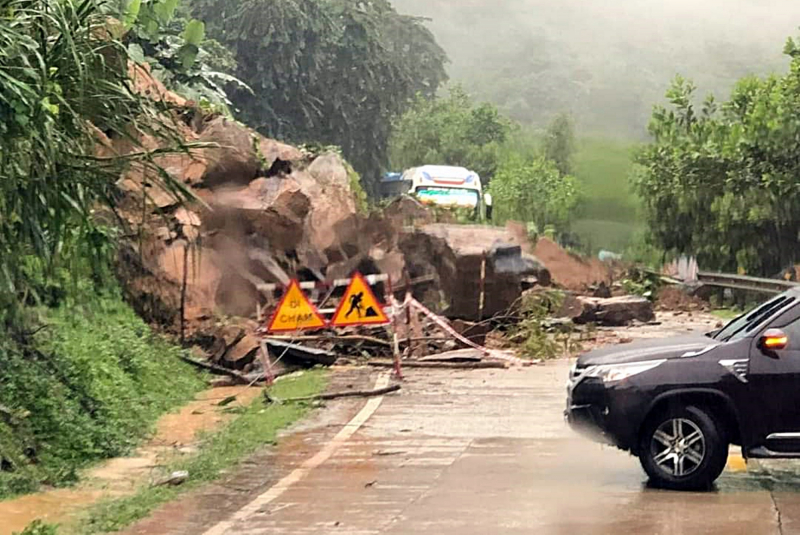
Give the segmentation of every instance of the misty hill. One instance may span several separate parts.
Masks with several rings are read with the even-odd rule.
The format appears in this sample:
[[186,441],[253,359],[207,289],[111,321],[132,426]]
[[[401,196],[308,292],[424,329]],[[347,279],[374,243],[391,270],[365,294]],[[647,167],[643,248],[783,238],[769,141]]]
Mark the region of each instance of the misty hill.
[[450,75],[478,97],[495,102],[520,122],[541,125],[559,111],[570,111],[584,133],[591,132],[639,138],[643,137],[653,103],[662,102],[664,91],[677,72],[696,81],[702,93],[725,94],[736,79],[748,74],[761,74],[784,70],[788,63],[781,54],[785,38],[796,35],[800,20],[800,2],[791,0],[583,0],[396,0],[392,1],[400,12],[432,18],[429,25],[451,58]]

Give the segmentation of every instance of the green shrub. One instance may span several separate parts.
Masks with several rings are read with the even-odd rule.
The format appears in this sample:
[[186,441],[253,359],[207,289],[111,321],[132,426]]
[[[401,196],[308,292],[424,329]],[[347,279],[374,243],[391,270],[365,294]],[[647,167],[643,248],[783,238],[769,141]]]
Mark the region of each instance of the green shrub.
[[509,220],[517,220],[533,224],[541,231],[552,225],[558,228],[567,226],[579,201],[579,194],[574,177],[568,176],[561,176],[554,162],[541,157],[532,160],[516,157],[511,157],[502,163],[489,188],[493,201],[495,220],[501,224]]
[[76,481],[78,470],[93,461],[127,453],[145,436],[158,416],[189,398],[204,385],[197,373],[178,359],[178,349],[152,334],[148,326],[117,296],[94,298],[83,305],[74,304],[41,311],[43,325],[40,331],[21,342],[5,336],[0,344],[0,405],[8,412],[0,421],[0,455],[3,465],[0,475],[0,497],[34,490],[39,483],[62,485]]
[[558,329],[551,331],[548,325],[548,318],[559,309],[564,301],[564,294],[559,291],[545,291],[525,295],[520,304],[520,321],[511,331],[511,340],[517,343],[522,355],[529,358],[549,359],[561,356],[579,349],[579,344],[575,339],[571,329]]
[[56,525],[44,523],[40,520],[35,520],[21,532],[15,532],[14,535],[58,535],[58,528]]

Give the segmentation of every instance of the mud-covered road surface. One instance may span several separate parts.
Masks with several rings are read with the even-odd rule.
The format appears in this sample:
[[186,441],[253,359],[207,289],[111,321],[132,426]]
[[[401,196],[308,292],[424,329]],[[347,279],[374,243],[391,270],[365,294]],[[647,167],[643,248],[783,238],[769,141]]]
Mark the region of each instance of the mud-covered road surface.
[[[650,489],[635,457],[591,443],[574,434],[562,420],[569,361],[563,360],[536,367],[463,372],[426,370],[408,373],[402,392],[369,402],[358,400],[334,401],[284,439],[276,451],[258,455],[224,482],[165,507],[128,533],[207,535],[292,534],[398,535],[402,534],[475,535],[495,534],[612,535],[623,533],[752,535],[800,533],[800,463],[745,464],[735,451],[714,492],[678,493]],[[366,376],[362,370],[337,371],[336,383],[375,381],[378,375]]]

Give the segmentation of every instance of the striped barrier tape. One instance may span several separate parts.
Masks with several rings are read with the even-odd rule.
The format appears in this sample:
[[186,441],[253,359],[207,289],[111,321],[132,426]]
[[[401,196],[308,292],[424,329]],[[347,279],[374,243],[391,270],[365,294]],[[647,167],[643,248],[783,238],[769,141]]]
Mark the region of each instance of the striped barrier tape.
[[480,351],[487,357],[523,366],[530,366],[532,362],[524,360],[502,351],[488,349],[473,342],[456,331],[448,322],[438,315],[434,313],[415,299],[411,298],[409,304],[431,320],[451,336],[468,346]]

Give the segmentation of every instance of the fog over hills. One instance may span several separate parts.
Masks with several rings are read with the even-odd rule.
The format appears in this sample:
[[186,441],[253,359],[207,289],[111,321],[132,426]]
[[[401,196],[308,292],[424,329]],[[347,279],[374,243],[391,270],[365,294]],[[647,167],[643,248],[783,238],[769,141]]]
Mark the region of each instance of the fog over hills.
[[800,24],[800,2],[793,0],[393,0],[399,12],[431,18],[429,25],[451,58],[450,73],[453,80],[462,82],[472,94],[495,102],[519,121],[537,125],[545,123],[555,112],[568,111],[575,117],[583,132],[642,139],[653,103],[661,102],[670,80],[678,73],[695,80],[702,94],[712,91],[724,98],[735,80],[747,74],[763,74],[784,70],[787,64],[781,52],[787,37],[797,35]]

